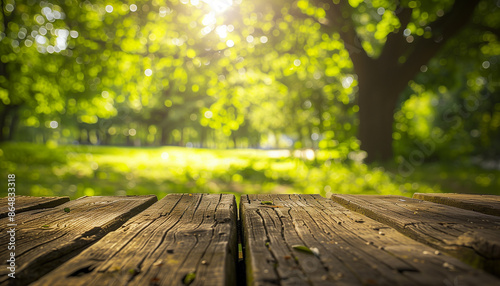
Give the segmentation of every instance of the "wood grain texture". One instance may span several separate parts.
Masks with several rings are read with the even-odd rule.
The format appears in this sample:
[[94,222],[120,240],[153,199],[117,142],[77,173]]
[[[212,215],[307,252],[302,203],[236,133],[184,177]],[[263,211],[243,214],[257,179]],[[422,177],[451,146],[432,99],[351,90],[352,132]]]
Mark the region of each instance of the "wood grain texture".
[[[0,268],[0,284],[19,285],[25,285],[37,279],[103,237],[107,233],[116,229],[129,219],[157,201],[156,196],[129,196],[117,197],[84,197],[66,203],[54,208],[29,211],[16,215],[16,244],[15,248],[16,258],[16,279],[7,278],[8,270],[4,267]],[[7,218],[2,218],[0,222],[0,241],[8,241],[7,226]],[[1,247],[0,252],[0,259],[6,260],[9,252],[6,247]]]
[[414,239],[450,254],[478,268],[483,269],[500,277],[500,217],[494,216],[420,200],[399,196],[349,195],[333,195],[332,199],[350,209],[393,227],[402,233]]
[[492,215],[500,216],[500,196],[491,195],[469,194],[443,193],[414,193],[413,198],[452,206],[464,209],[470,210],[487,214]]
[[[69,197],[43,197],[21,196],[15,196],[15,213],[17,214],[28,211],[38,209],[54,207],[60,205],[69,201]],[[8,197],[0,198],[0,218],[7,217],[9,212],[8,201]]]
[[[498,285],[500,280],[482,271],[474,269],[455,258],[441,253],[430,247],[413,240],[386,225],[349,210],[332,201],[317,195],[243,195],[240,202],[240,215],[242,222],[248,285],[440,285]],[[300,251],[297,246],[304,246],[317,252],[316,254]]]
[[44,277],[32,285],[182,285],[187,274],[194,273],[190,285],[235,285],[237,249],[237,217],[235,196],[225,194],[169,194],[161,200],[83,252]]

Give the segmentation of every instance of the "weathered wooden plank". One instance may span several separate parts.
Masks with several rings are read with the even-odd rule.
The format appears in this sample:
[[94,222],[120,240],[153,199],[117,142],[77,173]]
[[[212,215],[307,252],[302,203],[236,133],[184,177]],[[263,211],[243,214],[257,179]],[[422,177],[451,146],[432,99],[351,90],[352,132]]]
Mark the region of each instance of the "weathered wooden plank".
[[[15,279],[7,277],[9,271],[6,267],[0,268],[0,284],[25,285],[37,279],[101,238],[106,234],[116,229],[126,221],[152,204],[157,200],[155,196],[130,196],[120,197],[83,197],[54,208],[29,211],[16,215],[15,220],[17,224],[15,228],[15,256],[16,260]],[[2,218],[0,222],[0,241],[8,241],[10,236],[6,231],[9,230],[7,218]],[[12,250],[2,247],[0,251],[0,257],[4,262]]]
[[[318,195],[243,195],[240,202],[240,215],[242,222],[248,285],[497,285],[500,280],[480,270],[475,269],[450,256],[442,254],[436,250],[409,238],[386,225],[351,211],[333,202]],[[300,250],[298,246],[304,246],[316,253],[311,254]]]
[[[28,211],[38,209],[54,207],[60,205],[69,201],[69,197],[43,197],[21,196],[15,196],[15,213],[17,214]],[[0,198],[0,218],[7,217],[9,212],[8,197]]]
[[333,195],[332,199],[350,209],[361,213],[369,217],[393,227],[412,238],[450,254],[474,266],[485,270],[500,277],[500,217],[488,215],[471,211],[425,201],[399,196],[347,195]]
[[[234,195],[220,194],[170,194],[143,212],[126,223],[119,229],[109,234],[101,240],[32,285],[185,285],[235,285],[237,253],[237,215]],[[189,274],[192,282],[184,281]]]
[[443,193],[414,193],[413,198],[452,206],[464,209],[470,210],[487,214],[492,215],[500,216],[500,196],[491,195],[469,194]]

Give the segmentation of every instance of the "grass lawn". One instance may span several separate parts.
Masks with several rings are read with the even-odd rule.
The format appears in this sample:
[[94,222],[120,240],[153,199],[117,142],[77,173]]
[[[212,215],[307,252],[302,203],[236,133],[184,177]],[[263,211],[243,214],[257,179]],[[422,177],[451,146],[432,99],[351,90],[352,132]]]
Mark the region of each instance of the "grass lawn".
[[[398,165],[393,164],[381,165],[368,165],[350,160],[333,159],[332,154],[325,151],[318,152],[315,160],[297,158],[286,150],[275,151],[246,149],[242,150],[218,150],[171,147],[140,148],[95,146],[49,146],[24,143],[0,144],[0,175],[7,183],[7,174],[16,174],[16,195],[51,196],[69,196],[73,199],[81,196],[102,195],[133,195],[154,194],[161,198],[169,193],[231,193],[237,195],[248,193],[318,193],[326,197],[331,193],[372,194],[389,194],[410,196],[415,192],[450,192],[500,194],[500,172],[484,170],[471,165],[449,164],[425,164],[418,166],[410,173],[403,176],[398,171]],[[2,188],[0,195],[6,197],[6,188]]]

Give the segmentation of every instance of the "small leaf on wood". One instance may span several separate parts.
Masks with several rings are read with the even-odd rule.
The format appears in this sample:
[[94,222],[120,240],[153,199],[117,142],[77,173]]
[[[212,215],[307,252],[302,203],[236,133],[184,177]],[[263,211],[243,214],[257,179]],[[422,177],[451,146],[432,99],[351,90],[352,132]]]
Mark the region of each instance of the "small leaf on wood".
[[262,205],[262,207],[271,208],[279,208],[282,206],[270,205]]
[[140,270],[136,268],[134,269],[129,269],[129,274],[134,275],[136,275],[140,273]]
[[293,245],[292,248],[297,250],[303,252],[311,254],[315,254],[314,253],[312,250],[305,246],[301,245]]
[[273,202],[271,201],[261,201],[261,204],[264,205],[273,205]]
[[69,213],[70,212],[70,208],[64,208],[64,212]]
[[195,280],[196,276],[196,272],[192,271],[194,272],[188,272],[190,273],[186,274],[183,280],[183,284],[188,285],[190,284]]

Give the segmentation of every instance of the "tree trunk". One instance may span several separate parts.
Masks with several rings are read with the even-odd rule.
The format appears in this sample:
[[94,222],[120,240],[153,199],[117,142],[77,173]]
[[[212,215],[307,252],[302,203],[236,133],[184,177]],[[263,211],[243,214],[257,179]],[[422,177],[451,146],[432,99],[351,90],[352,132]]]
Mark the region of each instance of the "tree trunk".
[[[304,137],[302,133],[302,128],[301,126],[297,128],[298,140],[297,140],[300,144],[300,148],[303,148],[304,146]],[[295,143],[293,147],[295,150],[296,146]]]
[[[18,121],[19,117],[18,110],[20,106],[18,105],[5,105],[0,115],[0,142],[7,141],[12,141]],[[7,133],[4,133],[5,129],[9,129]]]
[[231,135],[232,140],[233,144],[233,148],[236,149],[237,147],[237,138],[235,134],[235,131],[233,131]]
[[100,132],[98,130],[94,130],[95,135],[96,139],[95,145],[101,145],[101,141],[102,139],[100,135]]
[[[86,139],[89,137],[84,135],[85,134],[87,134],[86,129],[82,128],[79,130],[79,143],[82,144],[86,144]],[[44,140],[45,142],[45,139]]]
[[368,156],[365,161],[370,162],[377,160],[387,160],[392,158],[392,130],[394,109],[399,95],[405,88],[407,84],[419,71],[421,66],[433,58],[442,46],[468,23],[474,11],[480,0],[460,1],[456,0],[446,14],[428,25],[432,33],[432,37],[416,37],[409,43],[404,33],[404,29],[411,22],[413,9],[398,5],[399,11],[395,15],[399,20],[401,27],[388,35],[384,46],[380,54],[377,58],[370,57],[363,48],[352,19],[352,13],[353,7],[346,1],[336,1],[336,5],[331,5],[331,0],[317,0],[319,5],[327,3],[328,7],[325,11],[327,20],[323,27],[325,33],[338,33],[342,39],[352,61],[354,70],[358,77],[359,96],[358,100],[360,124],[358,131],[358,138],[361,142],[361,149],[367,152]]
[[163,126],[161,130],[161,134],[160,145],[163,146],[167,145],[168,144],[168,140],[170,133],[170,128],[167,126]]
[[207,132],[206,127],[202,126],[200,126],[200,146],[201,148],[205,148],[207,145],[206,141],[207,139]]
[[178,142],[178,146],[183,147],[185,146],[184,142],[185,138],[185,133],[184,135],[185,131],[184,128],[181,128],[180,131],[180,141]]
[[0,142],[1,142],[5,141],[6,137],[5,135],[4,137],[4,126],[6,126],[7,115],[8,111],[8,105],[4,107],[4,108],[0,114]]
[[385,161],[391,159],[393,154],[392,147],[392,138],[394,115],[397,99],[401,91],[400,89],[387,83],[386,85],[381,83],[364,86],[360,84],[359,91],[359,97],[358,101],[359,111],[359,121],[358,138],[361,142],[361,149],[367,152],[366,162],[381,161]]
[[103,130],[105,131],[102,131],[102,140],[101,144],[104,145],[109,145],[110,141],[110,136],[107,130]]

